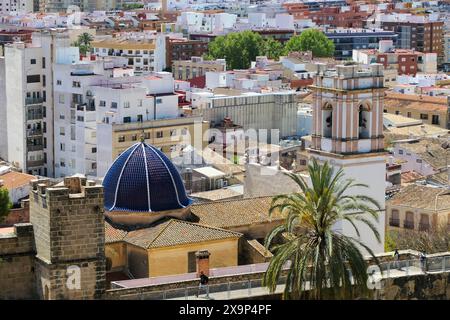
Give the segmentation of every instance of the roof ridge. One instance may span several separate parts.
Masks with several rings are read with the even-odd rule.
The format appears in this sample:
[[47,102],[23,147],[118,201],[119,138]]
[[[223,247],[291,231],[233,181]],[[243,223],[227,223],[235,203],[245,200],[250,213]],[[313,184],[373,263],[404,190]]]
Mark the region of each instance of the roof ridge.
[[243,235],[242,233],[217,227],[211,226],[207,224],[202,224],[194,222],[187,221],[176,219],[170,219],[172,220],[176,220],[176,222],[198,226],[215,230],[223,231],[223,232],[235,234],[239,235]]
[[[209,202],[205,203],[195,203],[191,205],[193,206],[207,205],[221,203],[226,202],[237,201],[250,200],[264,198],[272,198],[277,195],[269,195],[265,196],[259,196],[247,198],[235,199],[226,199],[214,201]],[[218,190],[220,189],[215,189]],[[212,191],[214,190],[209,190]]]
[[[166,223],[166,224],[149,243],[146,247],[149,248],[159,237],[169,226],[173,221],[175,219],[171,219],[165,222],[163,222],[159,225]],[[153,226],[156,227],[158,226]]]

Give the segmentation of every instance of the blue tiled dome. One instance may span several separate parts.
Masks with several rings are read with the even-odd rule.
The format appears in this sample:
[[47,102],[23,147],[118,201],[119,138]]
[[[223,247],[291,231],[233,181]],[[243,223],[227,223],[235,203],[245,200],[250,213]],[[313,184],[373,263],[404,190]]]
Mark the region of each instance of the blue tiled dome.
[[142,142],[135,144],[122,153],[114,162],[107,172],[103,181],[104,191],[104,204],[107,211],[115,211],[152,212],[178,209],[186,207],[191,203],[191,199],[187,197],[181,177],[173,164],[163,153],[152,146]]

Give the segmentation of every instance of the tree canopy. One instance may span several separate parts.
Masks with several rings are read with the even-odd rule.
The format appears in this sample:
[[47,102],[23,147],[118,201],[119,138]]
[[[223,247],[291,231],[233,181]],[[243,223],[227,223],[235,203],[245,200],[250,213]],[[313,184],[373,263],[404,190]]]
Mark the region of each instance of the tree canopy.
[[83,33],[79,35],[77,41],[73,44],[78,47],[79,47],[80,53],[84,55],[91,50],[91,43],[93,40],[93,36],[90,34],[86,32]]
[[238,32],[230,33],[224,36],[217,36],[209,45],[208,56],[214,59],[221,58],[226,59],[228,69],[246,69],[250,67],[252,61],[261,53],[263,40],[260,35],[251,31],[244,31],[242,32]]
[[307,29],[298,36],[292,37],[285,45],[285,54],[294,51],[312,51],[313,57],[329,57],[333,56],[334,52],[334,43],[326,37],[324,33],[319,30],[315,29]]
[[205,57],[207,59],[226,59],[228,69],[246,69],[250,67],[251,63],[258,56],[266,56],[270,59],[277,59],[281,56],[293,51],[312,51],[314,56],[319,57],[328,57],[333,55],[334,51],[334,43],[325,36],[321,31],[313,29],[309,29],[302,32],[300,36],[293,36],[285,45],[271,37],[265,39],[259,34],[251,31],[247,31],[230,33],[224,36],[218,36],[209,44],[208,53]]
[[1,223],[8,214],[12,206],[12,204],[10,200],[9,195],[8,189],[4,188],[5,187],[0,187],[0,221]]
[[[273,293],[285,267],[288,267],[284,298],[337,299],[350,298],[354,295],[367,293],[367,263],[359,249],[363,248],[378,262],[371,249],[355,237],[347,236],[333,229],[336,223],[346,221],[352,226],[359,238],[358,222],[368,226],[376,239],[380,242],[380,235],[374,223],[378,218],[378,212],[381,206],[373,199],[364,195],[348,195],[348,189],[367,187],[366,185],[358,184],[351,180],[343,178],[343,171],[339,170],[336,174],[331,166],[325,162],[322,166],[314,159],[307,167],[312,184],[307,183],[302,177],[291,173],[287,175],[299,186],[300,192],[291,194],[274,196],[269,214],[276,212],[286,215],[285,222],[272,230],[265,239],[265,246],[274,254],[262,281]],[[304,290],[309,285],[309,291]]]

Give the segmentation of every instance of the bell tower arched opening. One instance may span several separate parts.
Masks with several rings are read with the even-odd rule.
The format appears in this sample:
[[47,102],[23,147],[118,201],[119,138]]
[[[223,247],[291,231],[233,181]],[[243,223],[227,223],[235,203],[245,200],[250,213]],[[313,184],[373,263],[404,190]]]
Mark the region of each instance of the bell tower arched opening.
[[322,111],[322,129],[323,127],[322,133],[322,137],[326,138],[330,138],[332,137],[333,119],[333,109],[331,103],[327,103],[323,106]]
[[361,104],[358,108],[358,138],[361,139],[366,139],[370,138],[370,130],[369,126],[370,120],[370,108],[369,106],[365,104]]

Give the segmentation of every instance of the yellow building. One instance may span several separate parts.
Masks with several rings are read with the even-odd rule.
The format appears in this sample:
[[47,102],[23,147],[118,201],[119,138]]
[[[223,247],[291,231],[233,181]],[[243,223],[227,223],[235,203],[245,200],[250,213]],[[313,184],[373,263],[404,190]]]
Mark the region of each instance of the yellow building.
[[384,101],[384,112],[404,116],[410,118],[421,120],[425,124],[440,126],[442,128],[448,128],[449,121],[448,110],[448,104],[447,97],[433,97],[424,95],[406,94],[387,92]]
[[[188,144],[201,146],[203,148],[207,146],[208,140],[203,141],[203,135],[209,127],[209,122],[203,121],[201,117],[182,117],[178,118],[164,119],[134,123],[112,124],[112,133],[113,151],[112,158],[114,159],[130,146],[136,143],[144,132],[145,142],[150,144],[158,148],[170,157],[177,154],[181,146]],[[200,132],[201,136],[198,135]]]
[[402,230],[406,229],[420,231],[428,231],[439,226],[450,226],[450,194],[447,189],[413,184],[402,189],[390,199],[386,203],[386,227],[388,231],[393,230]]
[[105,252],[109,262],[108,269],[112,271],[128,269],[134,278],[142,278],[196,272],[196,265],[195,252],[207,249],[210,254],[209,263],[210,268],[234,266],[238,265],[238,242],[242,234],[235,232],[175,219],[171,219],[152,227],[128,232],[113,228],[110,224],[106,224],[106,243]]

